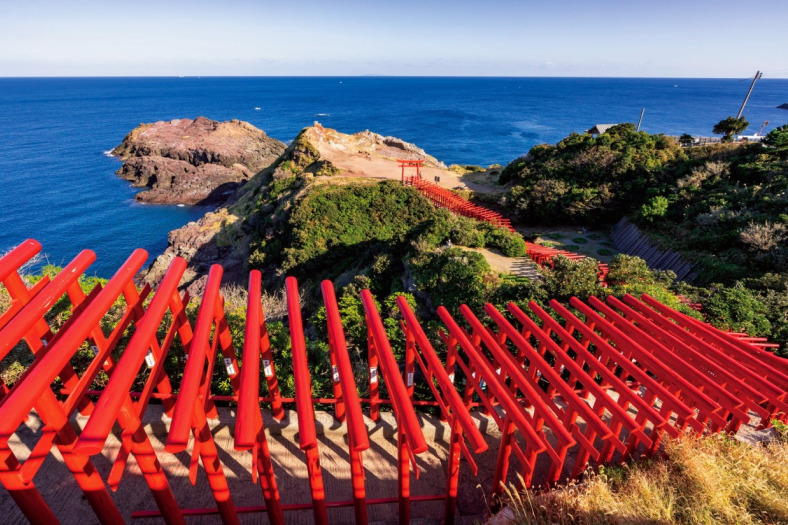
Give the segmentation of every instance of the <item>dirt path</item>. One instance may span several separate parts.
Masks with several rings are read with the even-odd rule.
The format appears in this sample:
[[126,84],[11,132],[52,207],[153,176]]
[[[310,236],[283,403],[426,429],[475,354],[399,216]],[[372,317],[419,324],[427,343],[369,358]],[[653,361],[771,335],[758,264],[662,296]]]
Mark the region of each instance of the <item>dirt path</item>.
[[506,273],[521,277],[525,277],[536,280],[541,278],[536,264],[529,257],[508,257],[494,251],[484,248],[475,248],[459,247],[465,250],[474,251],[483,255],[492,269],[498,273]]

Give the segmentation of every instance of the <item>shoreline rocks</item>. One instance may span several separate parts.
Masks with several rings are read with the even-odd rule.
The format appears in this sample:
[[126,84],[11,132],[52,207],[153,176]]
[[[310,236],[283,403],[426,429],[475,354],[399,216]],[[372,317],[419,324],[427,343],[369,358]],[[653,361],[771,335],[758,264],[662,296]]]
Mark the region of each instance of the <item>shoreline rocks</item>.
[[219,122],[198,116],[195,120],[179,119],[140,125],[129,133],[111,153],[125,162],[116,174],[136,186],[148,189],[137,194],[134,199],[145,203],[198,205],[221,204],[256,173],[268,166],[285,151],[285,144],[268,136],[262,131],[248,123],[237,120]]

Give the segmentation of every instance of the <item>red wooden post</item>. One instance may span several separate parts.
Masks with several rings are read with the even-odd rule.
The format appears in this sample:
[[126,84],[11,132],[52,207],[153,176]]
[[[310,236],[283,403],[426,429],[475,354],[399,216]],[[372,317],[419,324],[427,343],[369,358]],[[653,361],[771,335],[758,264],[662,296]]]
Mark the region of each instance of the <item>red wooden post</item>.
[[379,361],[378,354],[374,338],[369,324],[367,329],[368,335],[368,355],[369,377],[369,395],[370,399],[369,408],[369,416],[373,421],[377,421],[379,414],[380,397],[379,396]]
[[199,311],[180,389],[165,449],[174,454],[186,449],[189,439],[188,435],[190,430],[194,437],[192,459],[191,482],[195,483],[197,472],[196,457],[201,459],[223,523],[230,525],[237,525],[239,521],[222,465],[218,458],[218,451],[206,418],[206,413],[210,397],[210,388],[218,346],[222,346],[228,363],[227,370],[235,387],[239,384],[237,365],[232,347],[219,293],[223,271],[220,265],[212,265]]
[[[250,273],[243,355],[243,366],[241,370],[240,385],[234,445],[237,451],[252,449],[253,462],[252,467],[253,480],[259,479],[270,523],[277,525],[284,525],[284,518],[279,491],[274,474],[259,403],[260,362],[261,358],[261,341],[267,341],[267,332],[262,339],[260,330],[265,328],[261,304],[261,273],[256,269]],[[278,396],[278,386],[274,375],[274,387]],[[271,378],[267,377],[269,384],[269,395],[271,391]],[[277,406],[282,413],[281,400]],[[269,355],[268,368],[272,366]]]
[[369,448],[368,436],[358,396],[351,363],[349,357],[334,290],[333,285],[330,281],[324,280],[321,284],[321,288],[324,299],[329,336],[329,344],[333,348],[336,359],[338,380],[342,385],[342,391],[346,393],[347,423],[349,454],[351,465],[351,476],[356,523],[364,524],[368,522],[367,513],[367,506],[363,464],[361,452]]
[[315,417],[311,387],[311,376],[309,372],[300,307],[300,299],[296,279],[289,276],[286,281],[289,326],[291,339],[295,385],[295,399],[299,430],[299,446],[305,452],[313,506],[313,514],[315,522],[319,525],[327,525],[328,521],[324,487],[315,426]]

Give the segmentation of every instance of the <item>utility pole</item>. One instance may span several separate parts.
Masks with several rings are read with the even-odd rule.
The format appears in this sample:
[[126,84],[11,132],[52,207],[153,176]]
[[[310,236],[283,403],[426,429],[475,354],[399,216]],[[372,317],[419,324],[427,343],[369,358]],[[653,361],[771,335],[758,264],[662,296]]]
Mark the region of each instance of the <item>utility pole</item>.
[[762,72],[757,71],[754,77],[750,87],[740,109],[737,115],[737,119],[741,118],[743,112],[746,104],[755,85],[756,81],[762,77]]
[[641,112],[639,121],[637,127],[636,131],[639,132],[641,127],[642,122],[645,110],[645,107],[643,107]]

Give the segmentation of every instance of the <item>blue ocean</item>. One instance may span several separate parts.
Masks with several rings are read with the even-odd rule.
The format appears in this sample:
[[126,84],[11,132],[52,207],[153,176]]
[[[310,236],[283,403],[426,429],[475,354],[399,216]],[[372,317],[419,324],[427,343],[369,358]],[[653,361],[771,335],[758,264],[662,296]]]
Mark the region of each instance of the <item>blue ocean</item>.
[[[737,112],[749,87],[750,79],[479,78],[413,78],[403,77],[293,78],[192,77],[186,78],[86,78],[0,79],[0,254],[29,237],[40,240],[49,263],[64,264],[85,247],[97,252],[98,259],[88,271],[108,278],[136,246],[145,248],[153,257],[165,250],[168,232],[205,214],[205,208],[141,205],[132,200],[136,190],[113,174],[121,164],[106,154],[140,123],[203,115],[214,120],[242,119],[287,143],[303,128],[316,121],[349,134],[367,129],[413,142],[447,164],[505,164],[528,151],[535,143],[554,143],[573,131],[582,131],[598,123],[637,122],[642,108],[646,108],[642,129],[651,133],[710,135],[714,123]],[[744,113],[752,125],[746,134],[755,134],[766,120],[768,130],[788,122],[788,112],[776,107],[788,101],[788,80],[762,79],[757,83]]]

